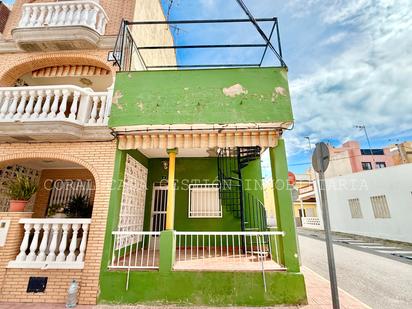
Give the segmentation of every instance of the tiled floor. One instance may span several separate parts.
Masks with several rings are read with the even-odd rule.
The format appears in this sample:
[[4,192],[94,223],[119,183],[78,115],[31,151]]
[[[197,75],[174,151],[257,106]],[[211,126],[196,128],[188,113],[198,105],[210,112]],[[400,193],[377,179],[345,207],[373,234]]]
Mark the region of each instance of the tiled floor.
[[[306,267],[302,267],[302,271],[304,274],[307,288],[308,300],[308,305],[298,306],[280,306],[274,308],[278,309],[328,309],[332,308],[332,302],[330,294],[330,289],[328,281]],[[370,308],[341,289],[339,292],[340,296],[340,305],[341,309],[365,309]],[[64,305],[50,304],[14,304],[0,303],[0,309],[61,309],[66,307]],[[178,308],[175,306],[148,306],[144,305],[132,306],[117,306],[100,305],[96,306],[77,306],[76,309],[142,309],[144,308],[153,309]],[[198,306],[193,307],[182,307],[185,309],[203,308]],[[217,307],[202,307],[211,309]],[[234,308],[241,308],[239,307],[231,307]]]

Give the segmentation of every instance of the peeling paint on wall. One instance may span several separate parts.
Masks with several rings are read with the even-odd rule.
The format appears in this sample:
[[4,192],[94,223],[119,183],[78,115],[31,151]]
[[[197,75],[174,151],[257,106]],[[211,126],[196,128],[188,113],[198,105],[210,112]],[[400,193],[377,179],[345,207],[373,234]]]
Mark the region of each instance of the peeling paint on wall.
[[279,95],[283,96],[287,96],[287,92],[285,88],[281,87],[275,87],[275,88],[272,94],[272,101],[274,104]]
[[112,104],[116,106],[118,109],[123,110],[123,106],[118,102],[121,97],[122,99],[123,95],[121,92],[122,91],[116,90],[113,95],[112,100]]
[[225,96],[234,97],[239,96],[237,95],[247,94],[248,92],[243,86],[239,84],[236,84],[232,86],[227,88],[223,88],[223,92]]

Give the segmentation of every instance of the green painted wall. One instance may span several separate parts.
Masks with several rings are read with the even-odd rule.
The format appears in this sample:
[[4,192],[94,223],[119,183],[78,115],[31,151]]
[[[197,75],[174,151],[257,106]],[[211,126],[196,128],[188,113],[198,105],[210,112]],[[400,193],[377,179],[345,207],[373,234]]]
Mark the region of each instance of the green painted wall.
[[[117,73],[116,78],[113,102],[109,124],[110,127],[159,124],[207,124],[285,122],[293,120],[287,77],[287,72],[285,68],[253,68],[241,69],[184,70],[127,72]],[[244,89],[243,93],[232,97],[225,95],[223,90],[239,83]]]
[[266,272],[266,277],[268,292],[264,292],[262,276],[261,272],[185,272],[181,271],[175,272],[140,271],[131,272],[129,290],[126,292],[126,272],[113,272],[105,271],[101,273],[99,303],[118,303],[131,304],[135,303],[152,304],[162,304],[203,305],[226,306],[230,305],[247,306],[272,306],[276,304],[292,304],[305,303],[306,299],[304,279],[302,274],[298,273]]
[[[189,184],[194,183],[216,183],[217,179],[217,158],[177,158],[175,175],[176,181],[175,206],[175,230],[182,231],[235,231],[240,230],[240,223],[239,219],[235,218],[232,213],[223,209],[223,218],[188,218],[189,194]],[[153,184],[162,180],[167,180],[167,175],[168,171],[163,168],[162,161],[167,161],[167,159],[150,159],[149,162],[148,188],[146,200],[145,219],[145,230],[149,230],[152,201]]]

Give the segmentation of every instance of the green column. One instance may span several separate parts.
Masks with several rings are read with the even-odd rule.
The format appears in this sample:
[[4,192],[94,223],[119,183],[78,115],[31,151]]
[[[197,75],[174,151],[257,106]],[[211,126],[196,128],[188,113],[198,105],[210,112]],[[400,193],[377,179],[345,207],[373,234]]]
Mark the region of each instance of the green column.
[[160,252],[159,271],[164,272],[168,272],[172,271],[175,259],[176,243],[176,238],[175,231],[173,230],[165,230],[161,232],[160,241]]
[[288,171],[284,139],[279,139],[277,147],[270,148],[270,158],[273,184],[274,198],[276,210],[276,218],[278,230],[285,232],[285,236],[280,238],[280,257],[281,261],[289,272],[300,272],[296,239],[296,232],[293,214],[292,201],[291,193],[288,187]]

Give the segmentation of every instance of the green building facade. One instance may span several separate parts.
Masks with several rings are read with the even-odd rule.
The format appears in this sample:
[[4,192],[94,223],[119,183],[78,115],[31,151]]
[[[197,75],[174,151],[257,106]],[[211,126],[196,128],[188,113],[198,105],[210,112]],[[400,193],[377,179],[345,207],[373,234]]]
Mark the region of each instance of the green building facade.
[[[290,192],[287,185],[287,163],[282,132],[293,123],[286,68],[224,69],[119,72],[116,77],[111,116],[109,125],[116,133],[118,145],[101,270],[99,303],[159,303],[207,305],[242,305],[265,306],[277,304],[294,304],[306,302],[304,278],[300,271]],[[274,190],[276,218],[267,218],[263,199],[261,154],[269,150]]]

